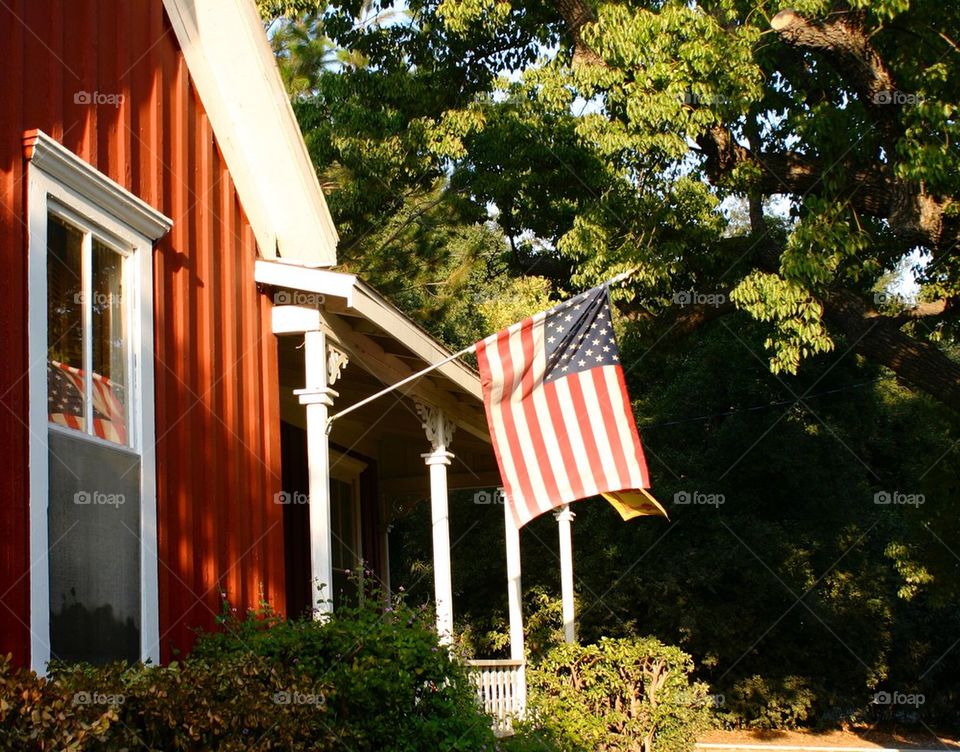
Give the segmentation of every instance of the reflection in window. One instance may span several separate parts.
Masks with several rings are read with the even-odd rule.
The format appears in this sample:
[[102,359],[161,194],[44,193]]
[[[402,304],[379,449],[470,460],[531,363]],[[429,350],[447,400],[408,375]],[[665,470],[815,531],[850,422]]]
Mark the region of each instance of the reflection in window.
[[127,443],[127,417],[126,400],[128,338],[123,303],[123,288],[122,277],[124,257],[94,237],[92,247],[92,293],[90,302],[92,320],[93,401],[95,424],[98,420],[111,423],[109,429],[116,437],[108,436],[107,426],[103,428],[103,438],[109,438],[123,444]]
[[52,214],[48,218],[47,288],[48,358],[48,415],[51,423],[74,429],[118,444],[129,445],[129,314],[123,298],[125,256],[91,234]]
[[48,219],[47,235],[48,241],[47,267],[48,389],[48,413],[51,422],[80,430],[86,430],[85,388],[83,376],[83,316],[82,255],[83,233],[52,214]]

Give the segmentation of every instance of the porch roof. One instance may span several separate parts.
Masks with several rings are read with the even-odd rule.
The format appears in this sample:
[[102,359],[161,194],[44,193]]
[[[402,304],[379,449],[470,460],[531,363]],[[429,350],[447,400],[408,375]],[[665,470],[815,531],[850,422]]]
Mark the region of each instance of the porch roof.
[[[451,352],[371,287],[353,275],[277,261],[257,260],[255,274],[258,283],[298,293],[289,296],[289,314],[300,319],[291,323],[291,329],[317,327],[325,332],[331,345],[347,354],[350,363],[333,388],[339,392],[333,412],[351,406],[374,393],[448,357]],[[391,497],[423,498],[429,490],[428,475],[423,470],[421,454],[430,448],[413,401],[420,400],[442,409],[459,429],[452,446],[455,457],[447,478],[450,489],[483,488],[500,485],[483,406],[479,375],[469,364],[458,360],[446,363],[430,373],[334,422],[330,445],[356,451],[377,459],[383,492]],[[281,337],[281,413],[287,421],[299,426],[304,414],[292,390],[303,385],[303,352],[292,338]]]

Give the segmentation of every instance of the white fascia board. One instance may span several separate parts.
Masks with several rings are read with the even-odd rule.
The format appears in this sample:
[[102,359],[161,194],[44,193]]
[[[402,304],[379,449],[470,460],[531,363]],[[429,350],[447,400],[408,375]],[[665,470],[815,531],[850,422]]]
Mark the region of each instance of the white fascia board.
[[[257,260],[255,264],[255,282],[321,296],[339,298],[345,301],[346,307],[352,307],[357,279],[355,275],[275,261]],[[295,299],[290,303],[297,303]]]
[[193,83],[198,92],[263,257],[292,259],[309,266],[333,266],[336,262],[337,234],[262,25],[252,0],[162,0],[183,54]]
[[309,331],[321,331],[321,318],[319,309],[292,305],[274,305],[272,309],[272,330],[274,334],[299,334]]
[[[259,260],[255,266],[255,280],[259,283],[342,300],[345,306],[374,324],[386,334],[392,337],[429,365],[440,362],[451,355],[450,351],[372,288],[359,280],[355,275],[305,267],[282,262]],[[455,360],[438,367],[437,372],[456,384],[460,389],[478,399],[483,399],[478,372],[461,361]],[[297,304],[298,300],[296,295],[290,297],[290,303]]]
[[[438,363],[451,355],[451,351],[445,347],[372,288],[358,280],[357,291],[352,308],[397,340],[428,364]],[[464,391],[478,399],[482,399],[482,391],[478,373],[461,360],[455,360],[438,367],[437,371],[455,383]]]

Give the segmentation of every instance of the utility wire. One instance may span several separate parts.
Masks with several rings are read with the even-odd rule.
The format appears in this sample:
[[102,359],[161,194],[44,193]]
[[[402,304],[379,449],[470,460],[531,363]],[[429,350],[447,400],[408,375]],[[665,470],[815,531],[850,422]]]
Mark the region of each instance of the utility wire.
[[640,424],[639,428],[653,428],[707,420],[714,418],[727,416],[739,413],[759,411],[794,404],[798,402],[851,390],[878,383],[885,377],[878,378],[868,381],[824,391],[791,399],[742,408],[733,409],[723,412],[656,423]]

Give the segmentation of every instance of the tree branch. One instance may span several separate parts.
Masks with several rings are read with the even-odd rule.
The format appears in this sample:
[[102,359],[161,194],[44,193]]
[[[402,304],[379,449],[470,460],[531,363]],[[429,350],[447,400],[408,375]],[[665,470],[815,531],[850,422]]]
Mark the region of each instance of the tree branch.
[[886,317],[869,308],[855,295],[847,291],[832,291],[823,296],[826,321],[843,333],[854,350],[868,359],[890,369],[901,379],[912,387],[926,393],[955,410],[960,411],[960,365],[951,359],[933,344],[913,338],[901,331],[896,317]]
[[797,152],[754,153],[748,148],[738,143],[729,129],[718,125],[710,128],[698,137],[697,142],[706,159],[705,172],[714,185],[720,183],[738,166],[751,163],[760,174],[753,187],[765,195],[780,193],[802,196],[814,190],[827,172],[834,170],[845,175],[849,190],[841,198],[862,214],[886,220],[895,236],[908,247],[922,245],[936,251],[952,249],[960,240],[960,221],[945,210],[951,205],[950,200],[941,201],[923,192],[918,185],[897,181],[881,166],[869,170],[852,164],[825,165],[819,160]]
[[606,66],[606,62],[595,53],[582,39],[582,30],[584,26],[597,20],[594,11],[585,0],[554,0],[554,5],[565,24],[574,43],[573,65],[591,65]]
[[897,87],[891,72],[864,32],[858,15],[849,13],[832,16],[828,21],[808,20],[792,9],[785,9],[776,14],[771,21],[771,27],[785,43],[795,48],[821,53],[845,82],[854,89],[861,101],[872,114],[890,144],[895,142],[901,130],[896,118]]

